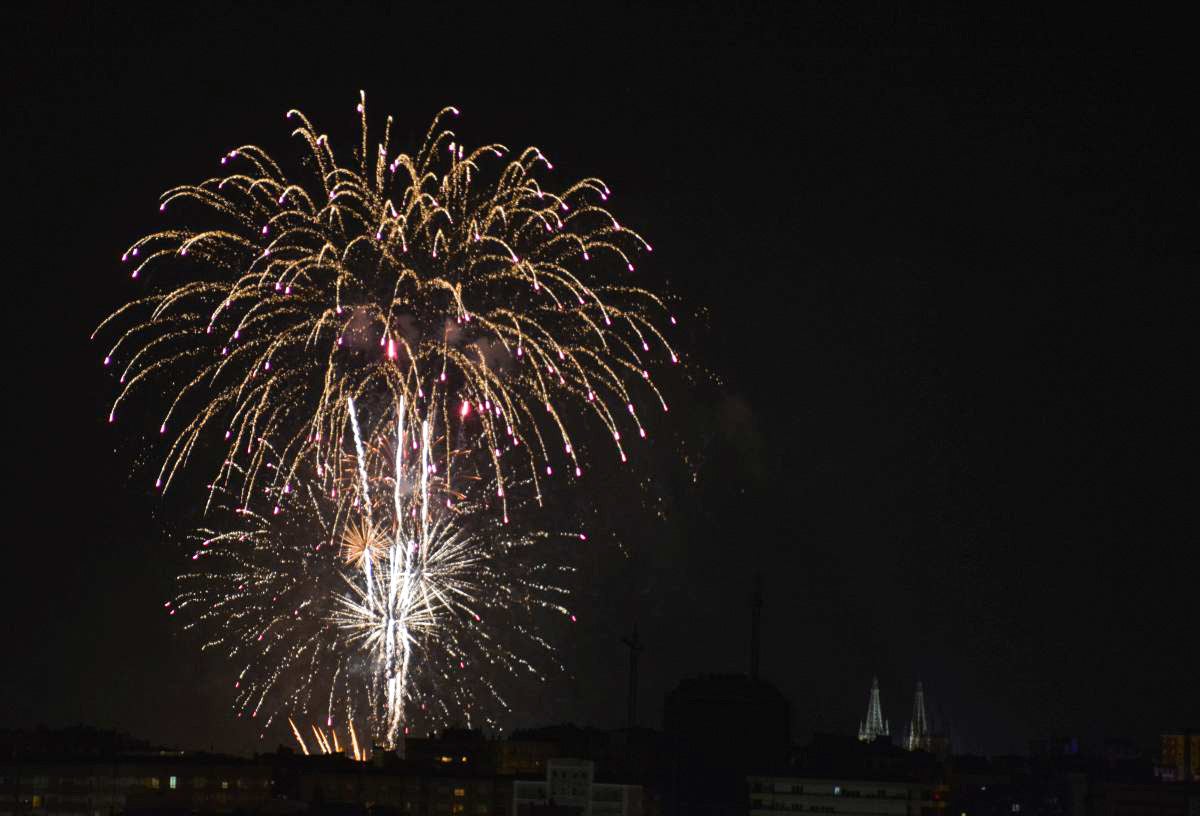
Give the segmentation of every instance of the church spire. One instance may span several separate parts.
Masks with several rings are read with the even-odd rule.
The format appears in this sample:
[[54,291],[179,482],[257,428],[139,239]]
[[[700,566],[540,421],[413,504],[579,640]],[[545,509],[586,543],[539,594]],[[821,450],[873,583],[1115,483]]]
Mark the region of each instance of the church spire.
[[861,722],[858,736],[859,740],[865,742],[872,742],[880,736],[890,736],[888,723],[883,719],[880,698],[878,679],[874,676],[870,695],[866,720]]
[[929,750],[929,731],[922,682],[917,681],[912,716],[905,745],[908,750]]

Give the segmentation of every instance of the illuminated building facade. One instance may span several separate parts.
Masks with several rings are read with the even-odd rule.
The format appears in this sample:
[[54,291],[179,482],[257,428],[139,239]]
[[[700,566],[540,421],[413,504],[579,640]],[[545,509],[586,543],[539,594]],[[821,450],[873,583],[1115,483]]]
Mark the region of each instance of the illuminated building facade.
[[266,764],[231,758],[163,751],[106,760],[100,758],[0,760],[0,814],[85,814],[95,816],[118,813],[174,811],[223,812],[252,809],[274,798],[272,767]]
[[1200,781],[1200,732],[1188,730],[1180,733],[1166,734],[1161,735],[1161,757],[1162,775],[1174,781]]
[[933,783],[905,781],[882,781],[847,778],[816,778],[801,776],[751,776],[749,780],[751,816],[769,816],[799,812],[851,816],[939,816],[944,813],[949,790],[947,786]]
[[587,759],[554,758],[547,763],[545,780],[513,782],[513,816],[529,816],[553,808],[555,813],[574,814],[581,816],[640,816],[643,812],[643,791],[640,785],[608,784],[595,782],[595,764]]

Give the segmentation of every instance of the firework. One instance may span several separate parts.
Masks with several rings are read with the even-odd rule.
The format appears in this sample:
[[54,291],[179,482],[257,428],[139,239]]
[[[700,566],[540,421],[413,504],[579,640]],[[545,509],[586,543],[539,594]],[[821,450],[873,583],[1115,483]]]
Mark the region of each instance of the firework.
[[[344,749],[338,738],[338,730],[328,725],[328,731],[312,724],[312,731],[316,745],[320,753],[341,753]],[[348,732],[350,737],[349,754],[355,761],[364,761],[368,760],[368,754],[360,748],[352,719],[348,724]],[[294,737],[305,756],[311,755],[306,742],[294,721],[289,717],[288,722]]]
[[396,748],[413,722],[430,725],[462,720],[496,725],[495,712],[508,710],[502,682],[520,675],[543,680],[545,667],[559,667],[537,619],[543,613],[567,616],[563,578],[571,571],[569,553],[556,543],[579,542],[583,535],[523,531],[485,511],[495,485],[482,477],[465,478],[454,488],[432,468],[430,456],[440,441],[429,437],[428,422],[411,439],[403,420],[409,413],[402,402],[391,444],[370,445],[357,438],[354,467],[344,468],[356,477],[341,489],[327,491],[311,482],[277,498],[280,512],[267,515],[216,501],[210,513],[222,526],[197,531],[191,558],[197,566],[180,577],[181,591],[166,607],[208,635],[203,648],[218,648],[240,665],[234,692],[239,716],[264,717],[264,730],[281,714],[300,712],[323,718],[326,727],[361,716],[380,745]]
[[[537,147],[514,154],[494,143],[468,151],[441,122],[459,112],[451,107],[440,112],[414,154],[392,153],[390,116],[381,143],[370,145],[364,96],[360,103],[361,139],[351,163],[339,164],[330,141],[297,110],[287,113],[306,152],[300,173],[291,175],[258,146],[240,146],[220,158],[228,174],[166,191],[159,206],[165,212],[181,209],[207,226],[168,228],[135,241],[122,256],[152,291],[118,310],[96,329],[116,335],[103,361],[120,369],[121,389],[108,416],[112,422],[137,389],[156,387],[170,398],[157,429],[169,444],[155,483],[165,490],[197,449],[220,443],[227,449],[215,485],[227,486],[236,472],[242,501],[252,501],[261,482],[280,489],[300,478],[339,479],[336,467],[349,428],[348,399],[394,405],[404,398],[442,432],[458,424],[488,458],[500,491],[512,480],[528,478],[539,496],[542,480],[561,472],[582,476],[576,421],[584,413],[601,420],[621,461],[627,458],[623,433],[646,437],[640,411],[647,404],[668,410],[651,372],[657,364],[680,360],[665,333],[673,321],[659,296],[637,284],[635,261],[652,247],[605,208],[612,191],[601,180],[589,177],[556,191],[541,179],[553,166]],[[375,439],[380,427],[363,427],[362,437]]]
[[584,419],[597,419],[620,461],[628,460],[624,434],[646,438],[642,409],[668,410],[651,371],[680,358],[666,336],[675,321],[658,295],[638,284],[635,263],[652,247],[606,209],[611,190],[595,177],[557,188],[543,180],[554,168],[537,147],[514,154],[496,143],[469,150],[442,123],[455,109],[440,111],[415,153],[393,152],[389,116],[380,143],[370,144],[364,96],[359,105],[361,136],[350,163],[339,163],[330,142],[298,110],[287,113],[304,151],[298,170],[289,173],[258,146],[241,146],[220,157],[227,174],[165,192],[159,208],[205,224],[164,229],[133,242],[123,255],[135,280],[150,290],[106,319],[96,331],[113,337],[103,363],[119,369],[122,386],[108,416],[111,422],[140,388],[167,395],[159,430],[166,447],[155,485],[166,490],[189,461],[223,451],[208,486],[207,517],[170,613],[178,612],[241,667],[235,685],[238,716],[288,717],[296,740],[308,751],[291,714],[325,719],[312,733],[319,750],[338,749],[335,719],[346,720],[358,756],[353,722],[362,717],[379,743],[394,747],[415,721],[481,720],[508,706],[496,678],[539,672],[554,656],[533,617],[543,610],[568,617],[561,580],[571,558],[553,547],[583,535],[539,532],[514,512],[542,506],[545,481],[561,472],[581,478]]

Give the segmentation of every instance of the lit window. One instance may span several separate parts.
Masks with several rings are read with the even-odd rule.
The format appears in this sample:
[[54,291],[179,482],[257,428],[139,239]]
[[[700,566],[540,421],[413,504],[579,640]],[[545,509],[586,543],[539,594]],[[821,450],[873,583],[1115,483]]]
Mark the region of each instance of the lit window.
[[169,777],[169,789],[174,790],[177,788],[177,777],[173,775]]
[[839,786],[834,786],[833,791],[833,796],[837,796],[841,795],[841,787]]
[[467,794],[464,788],[453,788],[453,795],[456,797],[463,797]]
[[222,780],[221,782],[221,786],[222,790],[228,790],[229,786],[229,782],[226,780]]
[[42,807],[42,797],[36,794],[31,797],[31,804],[32,808],[37,809]]

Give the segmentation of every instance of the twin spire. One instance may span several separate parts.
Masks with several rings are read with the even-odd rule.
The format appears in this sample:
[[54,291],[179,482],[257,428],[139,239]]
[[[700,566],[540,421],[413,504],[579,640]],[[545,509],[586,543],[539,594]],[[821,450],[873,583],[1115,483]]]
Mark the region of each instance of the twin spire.
[[867,713],[866,720],[861,722],[858,735],[859,740],[865,742],[874,742],[879,736],[890,736],[889,725],[883,718],[881,707],[879,685],[877,677],[875,677],[872,684]]
[[909,751],[922,750],[928,751],[931,747],[930,736],[926,714],[923,689],[921,681],[917,681],[912,716],[909,727],[909,732],[904,745]]
[[[931,750],[931,736],[929,730],[922,683],[917,681],[912,716],[904,743],[904,747],[909,750]],[[874,677],[872,684],[866,717],[859,725],[858,740],[865,742],[873,742],[880,737],[890,737],[889,723],[883,718],[878,678]]]

